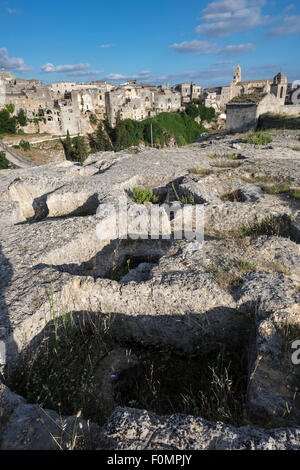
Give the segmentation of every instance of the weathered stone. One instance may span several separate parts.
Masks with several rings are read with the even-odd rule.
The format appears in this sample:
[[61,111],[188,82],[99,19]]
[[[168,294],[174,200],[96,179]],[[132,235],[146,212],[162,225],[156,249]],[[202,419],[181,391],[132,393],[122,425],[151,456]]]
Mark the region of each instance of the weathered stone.
[[[142,341],[147,345],[162,346],[194,353],[200,345],[208,352],[222,346],[229,348],[249,345],[250,359],[249,368],[248,405],[253,415],[274,426],[293,426],[299,423],[299,406],[287,379],[290,373],[288,355],[282,356],[283,325],[299,324],[299,291],[295,288],[300,278],[299,229],[299,207],[285,195],[265,194],[258,183],[244,182],[245,176],[274,175],[280,179],[289,178],[293,185],[300,184],[300,158],[291,151],[283,136],[277,135],[273,150],[258,149],[241,142],[241,151],[246,158],[239,167],[215,171],[214,162],[207,154],[225,154],[234,139],[229,136],[215,140],[203,150],[198,145],[172,150],[146,149],[136,154],[104,152],[90,156],[83,165],[66,162],[10,172],[0,175],[1,244],[0,261],[0,340],[5,342],[8,368],[13,368],[17,356],[30,344],[33,348],[39,341],[39,336],[53,318],[53,304],[58,318],[66,308],[82,317],[86,311],[113,315],[112,333],[118,340]],[[129,195],[135,186],[152,187],[171,202],[177,199],[172,192],[172,183],[177,187],[179,195],[189,194],[204,207],[206,241],[203,245],[183,240],[145,240],[139,241],[98,239],[95,229],[100,219],[95,215],[99,202],[109,203],[117,207],[120,196],[128,195],[128,205],[134,204]],[[148,436],[147,420],[151,420],[150,435],[155,426],[162,435],[150,445],[159,448],[297,448],[299,429],[257,431],[250,427],[235,430],[224,425],[206,424],[200,418],[180,417],[157,418],[145,412],[120,411],[112,418],[117,432],[106,432],[110,448],[148,448],[146,441],[132,433],[132,443],[122,427],[125,422],[140,423],[142,435]],[[53,443],[35,421],[45,413],[33,405],[28,405],[5,389],[7,420],[3,433],[2,448],[53,448]],[[232,232],[273,215],[287,222],[292,217],[290,238],[266,235],[232,239]],[[110,279],[112,270],[133,257],[139,262],[118,282]],[[174,422],[183,430],[185,420],[196,424],[182,432],[186,437],[173,440]],[[241,202],[224,202],[221,197],[235,191],[239,191]],[[204,177],[188,173],[191,168],[213,169],[212,173]],[[285,404],[295,409],[287,416],[282,416]],[[227,282],[231,275],[237,284]],[[25,429],[25,438],[21,437],[21,428]],[[203,441],[205,433],[212,437]],[[153,205],[145,208],[149,213]],[[275,407],[280,414],[274,415]]]
[[300,446],[300,432],[299,428],[265,430],[248,426],[237,428],[225,425],[221,422],[213,423],[200,418],[182,415],[160,416],[145,411],[127,408],[117,408],[104,428],[99,448],[109,450],[298,450]]

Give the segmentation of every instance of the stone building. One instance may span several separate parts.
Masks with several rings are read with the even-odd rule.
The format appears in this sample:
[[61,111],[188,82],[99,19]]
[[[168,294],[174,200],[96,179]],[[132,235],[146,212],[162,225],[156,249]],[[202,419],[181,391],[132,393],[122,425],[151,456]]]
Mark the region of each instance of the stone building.
[[140,85],[135,81],[131,81],[120,85],[117,89],[106,93],[106,107],[107,115],[111,125],[115,124],[117,113],[119,112],[122,119],[144,120],[148,117],[151,117],[163,112],[175,112],[181,109],[181,93],[175,92],[168,88],[143,84],[144,85]]
[[284,105],[287,94],[287,78],[281,73],[277,74],[273,79],[262,79],[258,80],[242,81],[242,68],[238,65],[235,70],[230,86],[213,88],[207,88],[203,90],[203,97],[205,102],[205,106],[213,106],[217,111],[221,112],[225,111],[227,103],[229,103],[234,97],[243,95],[271,93],[280,99],[282,105]]
[[226,119],[226,129],[230,132],[245,132],[249,130],[255,130],[260,116],[268,112],[272,112],[277,113],[281,111],[281,101],[274,94],[269,93],[257,95],[252,94],[243,96],[233,98],[230,103],[227,104],[226,111],[227,118]]
[[202,89],[200,86],[193,83],[182,83],[176,85],[172,87],[172,91],[181,95],[181,104],[183,105],[191,103],[193,99],[197,99],[202,97]]

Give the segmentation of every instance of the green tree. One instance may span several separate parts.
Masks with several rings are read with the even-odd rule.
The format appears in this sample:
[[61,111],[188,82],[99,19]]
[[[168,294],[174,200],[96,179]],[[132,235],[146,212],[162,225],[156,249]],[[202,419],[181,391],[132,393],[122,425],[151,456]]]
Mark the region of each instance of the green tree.
[[199,110],[196,104],[189,104],[186,108],[185,112],[192,118],[195,119],[198,115],[199,117]]
[[5,106],[7,110],[10,114],[13,114],[15,110],[15,108],[14,104],[8,104]]
[[0,151],[0,169],[7,169],[11,167],[10,163],[6,158],[6,153],[4,151]]
[[29,151],[31,147],[30,144],[30,142],[26,141],[23,139],[19,142],[19,147],[21,148],[25,151]]
[[112,146],[110,141],[104,129],[103,128],[103,124],[99,123],[96,131],[94,134],[90,134],[88,135],[89,143],[91,150],[95,152],[102,151],[108,151],[112,150]]
[[215,114],[215,109],[211,107],[199,106],[199,115],[202,121],[212,122],[210,121],[215,117],[216,113]]
[[84,137],[80,136],[75,136],[72,141],[72,145],[71,160],[73,161],[84,162],[88,156],[89,152],[87,143]]
[[63,146],[65,154],[66,159],[68,160],[72,160],[72,140],[71,140],[69,131],[68,129],[66,138],[65,140],[61,140],[61,142]]
[[15,116],[10,116],[10,111],[9,113],[8,109],[5,108],[0,111],[0,134],[15,134],[17,129],[17,120]]
[[117,151],[127,148],[130,146],[130,141],[124,121],[122,121],[121,116],[119,111],[116,116],[115,135],[114,142],[114,150]]
[[23,127],[27,125],[27,117],[26,113],[23,108],[21,108],[18,113],[17,116],[17,120],[19,124],[19,125]]
[[112,149],[111,143],[104,130],[103,127],[102,123],[99,123],[96,133],[96,140],[99,150],[108,151]]

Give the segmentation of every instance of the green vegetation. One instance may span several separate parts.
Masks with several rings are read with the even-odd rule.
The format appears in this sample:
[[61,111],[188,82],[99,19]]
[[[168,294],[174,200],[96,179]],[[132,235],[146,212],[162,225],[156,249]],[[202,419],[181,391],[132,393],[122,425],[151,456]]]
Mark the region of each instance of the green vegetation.
[[284,183],[277,183],[271,186],[266,185],[262,185],[261,187],[264,191],[265,193],[270,194],[278,194],[289,193],[290,189],[290,184],[286,182],[282,182]]
[[103,410],[100,410],[99,402],[95,401],[93,392],[88,386],[97,365],[110,349],[110,338],[108,328],[106,324],[107,319],[94,318],[86,319],[86,325],[76,324],[72,313],[65,313],[60,322],[53,313],[53,323],[49,329],[49,336],[36,352],[32,353],[29,349],[24,352],[23,362],[12,379],[12,387],[24,396],[32,403],[37,403],[43,407],[57,410],[61,414],[72,415],[81,410],[85,416],[90,417],[99,422],[103,422]]
[[209,169],[197,168],[189,168],[188,171],[189,174],[194,174],[202,176],[208,176],[215,173],[214,170]]
[[262,94],[256,93],[252,93],[254,94],[246,94],[237,96],[233,98],[230,102],[231,103],[251,103],[258,104],[266,95],[266,93]]
[[[16,134],[17,128],[17,119],[15,116],[11,116],[11,114],[7,108],[7,107],[0,110],[0,134]],[[9,106],[9,109],[13,109],[8,105],[6,106]]]
[[[104,407],[99,384],[108,379],[113,406],[132,406],[162,415],[177,413],[199,416],[214,421],[218,420],[238,426],[247,423],[246,401],[247,379],[247,352],[242,349],[215,351],[208,354],[201,351],[193,355],[187,355],[165,348],[154,349],[145,347],[142,343],[118,344],[111,334],[111,324],[114,318],[104,315],[87,316],[83,321],[79,322],[79,318],[67,312],[60,321],[54,317],[52,324],[48,326],[48,332],[39,348],[34,352],[28,348],[23,355],[23,360],[8,384],[12,389],[26,398],[29,403],[38,403],[41,407],[55,410],[61,415],[65,416],[77,414],[102,426],[112,411]],[[101,375],[101,361],[120,346],[125,347],[129,358],[132,353],[137,358],[136,365],[129,365],[127,369],[121,372],[117,371],[107,378]],[[194,320],[196,325],[201,324],[201,315]]]
[[290,198],[296,202],[300,200],[300,189],[291,187],[290,183],[287,181],[283,181],[285,182],[277,182],[272,185],[263,184],[261,187],[265,193],[270,194],[289,194]]
[[153,190],[149,188],[150,189],[143,189],[139,187],[134,187],[132,193],[134,201],[138,204],[142,204],[145,202],[150,202],[154,204],[157,204],[159,200],[159,197],[153,194]]
[[292,150],[300,152],[300,146],[295,146],[297,147],[293,147]]
[[8,114],[13,114],[15,110],[15,108],[14,104],[7,104],[5,107],[5,109],[10,113]]
[[185,110],[186,114],[190,116],[193,119],[197,118],[195,117],[200,117],[201,121],[205,121],[210,122],[216,117],[215,109],[211,107],[206,107],[201,104],[199,106],[194,99],[194,103],[187,106]]
[[185,112],[180,112],[176,113],[162,113],[153,118],[148,118],[143,121],[137,121],[128,119],[122,120],[119,112],[116,117],[116,124],[113,129],[106,118],[102,124],[99,124],[97,132],[89,136],[90,147],[94,151],[99,151],[112,150],[117,151],[142,144],[151,145],[151,123],[152,125],[153,145],[158,148],[168,145],[173,138],[177,143],[179,147],[194,142],[202,133],[206,132],[202,124],[199,124]]
[[112,150],[112,146],[109,138],[104,128],[103,129],[103,124],[100,122],[98,125],[96,132],[93,134],[88,134],[90,149],[94,152],[104,151],[108,151]]
[[250,183],[280,183],[280,182],[276,176],[267,174],[261,175],[252,175],[248,174],[250,175],[246,175],[239,177],[244,181]]
[[240,287],[243,281],[241,274],[251,272],[256,270],[257,268],[255,264],[243,259],[238,260],[233,260],[224,262],[220,262],[217,264],[212,263],[206,266],[206,270],[211,273],[212,273],[216,281],[221,288],[231,291],[233,289]]
[[234,190],[234,191],[221,195],[220,197],[223,202],[244,202],[245,200],[240,190]]
[[30,144],[29,142],[22,139],[19,143],[19,147],[25,151],[29,151],[31,148]]
[[285,215],[281,216],[277,216],[272,215],[260,221],[257,220],[253,222],[253,224],[247,226],[243,226],[237,231],[236,236],[242,238],[246,236],[259,236],[263,235],[274,236],[279,236],[287,238],[290,238],[291,228],[291,218]]
[[295,189],[290,192],[290,195],[292,199],[298,202],[300,202],[300,189]]
[[174,183],[172,183],[172,188],[174,192],[175,196],[177,200],[178,201],[185,205],[194,205],[196,204],[194,196],[190,193],[186,193],[179,195],[175,187]]
[[289,120],[295,120],[299,119],[299,117],[295,115],[290,115],[283,113],[266,112],[262,117],[273,118],[271,119]]
[[239,160],[241,157],[241,155],[236,153],[231,153],[233,154],[227,153],[221,154],[215,153],[211,153],[206,155],[207,157],[212,159],[219,158],[226,158],[232,160]]
[[268,134],[264,132],[257,132],[247,139],[247,143],[249,144],[260,145],[266,145],[272,142],[273,142],[273,138]]
[[130,263],[131,265],[131,260],[128,258],[125,263],[122,264],[115,267],[110,270],[109,277],[110,279],[118,282],[127,274],[130,272],[131,268]]
[[23,127],[27,125],[27,117],[26,113],[23,108],[21,108],[18,113],[17,116],[17,120],[20,126]]
[[67,136],[65,140],[61,140],[64,149],[65,155],[67,160],[79,162],[85,161],[89,153],[88,145],[84,137],[80,136],[77,136],[72,139],[71,138],[68,130],[67,132]]
[[15,106],[12,104],[8,104],[4,108],[0,110],[0,134],[16,134],[19,126],[24,127],[27,123],[27,117],[25,111],[21,108],[16,117],[11,115],[15,112]]
[[215,163],[211,166],[218,168],[237,168],[242,165],[242,163],[238,161],[220,161]]
[[0,151],[0,170],[4,169],[8,169],[11,168],[11,164],[10,163],[6,158],[6,153],[4,151]]
[[91,113],[89,117],[89,120],[92,125],[93,125],[97,124],[98,120],[96,115],[93,113]]
[[115,392],[115,398],[119,406],[133,406],[140,409],[146,409],[160,415],[179,413],[197,416],[213,421],[220,421],[237,426],[248,423],[248,419],[246,407],[247,369],[247,351],[239,350],[229,351],[225,349],[223,352],[214,351],[210,354],[184,355],[176,351],[164,349],[155,350],[132,344],[132,350],[139,359],[139,365],[128,370],[122,379],[116,381]]

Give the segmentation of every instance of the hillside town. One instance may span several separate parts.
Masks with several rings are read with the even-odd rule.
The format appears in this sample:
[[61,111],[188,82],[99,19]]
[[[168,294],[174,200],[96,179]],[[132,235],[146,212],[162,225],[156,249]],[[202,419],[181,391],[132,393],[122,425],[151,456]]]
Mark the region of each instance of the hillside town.
[[14,105],[14,112],[17,116],[21,109],[25,111],[27,118],[27,123],[23,130],[27,133],[46,133],[56,137],[66,135],[68,130],[71,135],[85,135],[93,130],[92,124],[93,120],[103,120],[106,116],[113,127],[118,113],[123,120],[128,119],[139,121],[155,116],[161,113],[182,111],[190,104],[197,100],[201,100],[206,107],[213,107],[218,114],[226,113],[226,107],[235,97],[253,95],[273,95],[277,100],[271,100],[268,111],[278,110],[278,106],[283,107],[290,98],[292,87],[288,82],[286,76],[279,72],[273,79],[242,81],[242,70],[238,64],[230,85],[216,88],[204,88],[193,83],[182,83],[171,86],[167,83],[163,85],[140,84],[135,80],[117,85],[105,81],[77,82],[59,82],[46,85],[39,80],[34,79],[28,80],[18,78],[8,71],[0,71],[0,79],[2,86],[2,98],[0,108],[10,104]]

